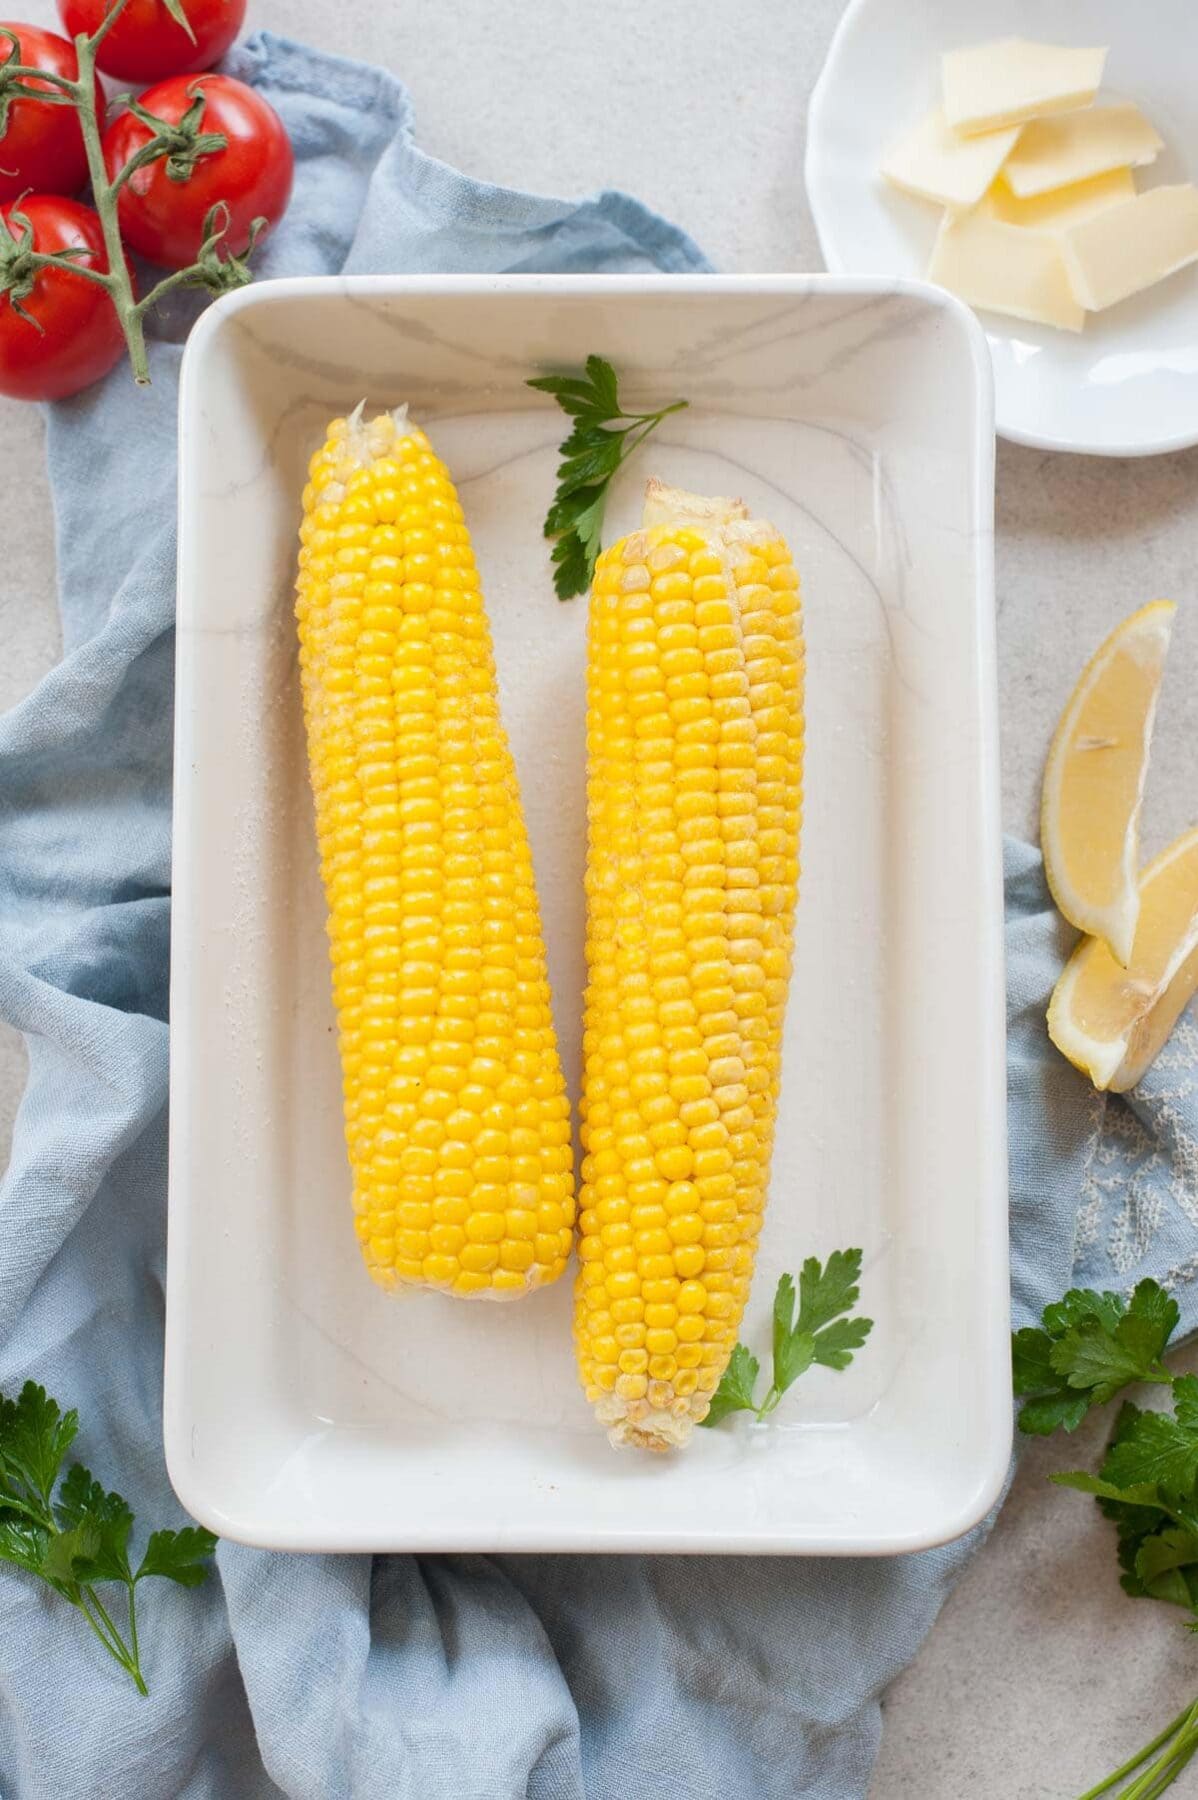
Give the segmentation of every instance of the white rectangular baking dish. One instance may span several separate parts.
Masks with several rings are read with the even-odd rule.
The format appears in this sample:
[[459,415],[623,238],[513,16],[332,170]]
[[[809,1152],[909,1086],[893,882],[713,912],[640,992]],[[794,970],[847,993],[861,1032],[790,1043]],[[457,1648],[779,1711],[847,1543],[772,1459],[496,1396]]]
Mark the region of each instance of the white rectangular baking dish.
[[[222,1535],[277,1548],[339,1550],[877,1552],[921,1547],[960,1533],[984,1514],[999,1490],[1010,1444],[1001,885],[992,574],[992,412],[987,348],[978,326],[951,297],[916,283],[784,276],[743,278],[371,278],[277,281],[225,298],[194,330],[182,375],[169,1254],[165,1429],[170,1476],[186,1508]],[[865,1250],[862,1304],[878,1327],[849,1372],[812,1371],[766,1427],[724,1425],[667,1459],[614,1452],[592,1420],[573,1372],[569,1281],[509,1308],[380,1293],[364,1274],[352,1230],[335,1044],[297,686],[290,588],[306,458],[333,412],[409,401],[456,476],[482,570],[541,891],[558,1027],[575,1092],[582,982],[584,601],[556,602],[539,527],[551,494],[562,415],[523,385],[530,373],[576,366],[593,350],[613,360],[634,400],[687,399],[612,497],[609,539],[634,522],[646,473],[702,490],[739,493],[790,536],[804,583],[808,645],[808,744],[802,898],[770,1210],[743,1336],[762,1348],[777,1273],[851,1243]]]

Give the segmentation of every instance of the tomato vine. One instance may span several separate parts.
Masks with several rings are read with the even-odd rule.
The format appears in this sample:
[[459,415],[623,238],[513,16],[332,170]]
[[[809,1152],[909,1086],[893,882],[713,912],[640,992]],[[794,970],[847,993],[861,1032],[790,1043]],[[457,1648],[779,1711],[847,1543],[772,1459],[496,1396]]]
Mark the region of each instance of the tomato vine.
[[79,66],[74,78],[20,60],[20,42],[14,31],[0,25],[0,38],[11,46],[9,59],[0,65],[0,122],[14,99],[23,97],[75,108],[84,142],[93,203],[102,230],[108,268],[86,264],[75,249],[40,253],[33,245],[32,227],[18,200],[7,211],[14,233],[0,229],[0,292],[32,326],[41,329],[22,303],[33,293],[38,273],[56,267],[103,288],[116,312],[126,341],[134,378],[142,386],[150,380],[144,324],[147,313],[172,291],[183,286],[198,286],[217,294],[245,285],[252,277],[247,263],[266,220],[254,220],[245,250],[236,256],[227,242],[231,210],[223,200],[210,207],[204,221],[202,242],[193,262],[164,276],[139,299],[135,291],[119,229],[117,198],[132,172],[159,158],[170,159],[175,180],[199,158],[226,148],[224,134],[202,131],[204,96],[200,87],[185,119],[174,125],[140,111],[143,122],[156,128],[154,136],[110,179],[102,151],[102,121],[96,103],[96,62],[98,50],[130,0],[115,0],[98,27],[91,34],[81,33],[73,39]]

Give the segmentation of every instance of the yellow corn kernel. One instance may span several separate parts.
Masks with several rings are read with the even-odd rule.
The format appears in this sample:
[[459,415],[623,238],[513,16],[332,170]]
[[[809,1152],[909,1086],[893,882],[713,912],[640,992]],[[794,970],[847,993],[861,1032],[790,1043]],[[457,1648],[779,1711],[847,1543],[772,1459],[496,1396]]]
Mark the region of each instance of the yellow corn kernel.
[[733,1347],[750,1283],[769,1170],[797,892],[803,744],[803,661],[798,583],[789,551],[773,527],[750,519],[740,503],[702,500],[650,483],[645,525],[599,558],[591,599],[587,683],[587,975],[583,1050],[581,1234],[575,1329],[582,1383],[613,1440],[661,1449],[680,1444],[703,1416]]
[[469,537],[451,480],[425,437],[402,413],[334,420],[308,471],[296,593],[302,689],[340,1042],[355,1225],[369,1271],[385,1287],[407,1280],[465,1295],[514,1298],[561,1275],[571,1247],[574,1207],[568,1105],[551,1019],[545,953],[516,773],[500,720],[491,642]]

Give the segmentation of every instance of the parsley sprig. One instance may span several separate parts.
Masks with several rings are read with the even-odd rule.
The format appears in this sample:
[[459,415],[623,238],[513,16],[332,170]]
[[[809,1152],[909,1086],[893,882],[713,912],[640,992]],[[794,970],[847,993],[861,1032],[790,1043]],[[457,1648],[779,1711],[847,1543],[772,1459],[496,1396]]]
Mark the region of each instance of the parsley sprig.
[[737,1343],[702,1424],[713,1427],[735,1411],[750,1410],[760,1422],[773,1412],[789,1387],[815,1363],[837,1370],[846,1369],[874,1326],[871,1318],[846,1316],[858,1300],[862,1250],[833,1251],[823,1267],[814,1256],[803,1263],[799,1276],[797,1317],[795,1282],[789,1272],[780,1276],[774,1300],[772,1340],[773,1378],[760,1405],[754,1397],[761,1364],[743,1343]]
[[628,413],[620,404],[616,372],[604,358],[593,354],[587,358],[584,377],[552,375],[530,379],[527,386],[552,396],[575,424],[560,448],[557,491],[544,523],[544,535],[553,541],[554,586],[560,600],[588,591],[601,545],[601,534],[609,486],[614,474],[664,418],[687,407],[688,402],[680,399],[654,412]]
[[[1040,1327],[1024,1328],[1013,1336],[1014,1387],[1026,1399],[1019,1415],[1020,1430],[1037,1435],[1075,1429],[1093,1406],[1105,1404],[1135,1382],[1162,1385],[1171,1389],[1172,1411],[1147,1411],[1124,1400],[1098,1474],[1076,1469],[1053,1474],[1054,1483],[1092,1496],[1116,1529],[1122,1587],[1130,1596],[1152,1598],[1180,1606],[1189,1614],[1187,1629],[1198,1633],[1198,1377],[1171,1374],[1161,1358],[1181,1316],[1176,1302],[1155,1281],[1140,1281],[1128,1301],[1116,1293],[1073,1290],[1044,1310]],[[1119,1800],[1157,1800],[1198,1752],[1198,1704],[1196,1700],[1135,1756],[1081,1798],[1087,1800],[1112,1792],[1122,1781]]]
[[[62,1465],[79,1429],[75,1410],[64,1412],[42,1387],[28,1381],[16,1400],[0,1395],[0,1559],[38,1577],[81,1613],[100,1642],[128,1674],[142,1696],[149,1692],[141,1668],[136,1615],[136,1587],[144,1578],[163,1577],[188,1588],[203,1582],[217,1539],[199,1526],[153,1532],[136,1570],[129,1560],[129,1541],[134,1515],[127,1502],[116,1492],[107,1492],[82,1464],[74,1463],[60,1482]],[[123,1634],[97,1591],[98,1583],[120,1583],[126,1588],[127,1635]]]

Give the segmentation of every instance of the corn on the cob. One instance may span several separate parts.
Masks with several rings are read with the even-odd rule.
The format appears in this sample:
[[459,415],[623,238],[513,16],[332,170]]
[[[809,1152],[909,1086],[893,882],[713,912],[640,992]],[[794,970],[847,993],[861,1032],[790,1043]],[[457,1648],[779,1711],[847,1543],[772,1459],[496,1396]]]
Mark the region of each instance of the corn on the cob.
[[768,1180],[797,889],[803,741],[803,659],[798,581],[787,546],[772,526],[750,519],[740,502],[703,500],[651,482],[643,527],[600,556],[591,599],[588,674],[587,992],[584,1027],[580,1268],[574,1321],[582,1381],[612,1439],[661,1450],[682,1443],[706,1412],[734,1344],[751,1277]]
[[490,637],[469,537],[452,482],[424,436],[401,413],[334,420],[311,464],[305,493],[297,592],[301,676],[344,1077],[344,1107],[357,1233],[370,1272],[380,1284],[420,1283],[461,1295],[513,1298],[561,1275],[571,1248],[574,1204],[569,1111],[551,1017],[544,945],[514,765],[500,721]]

